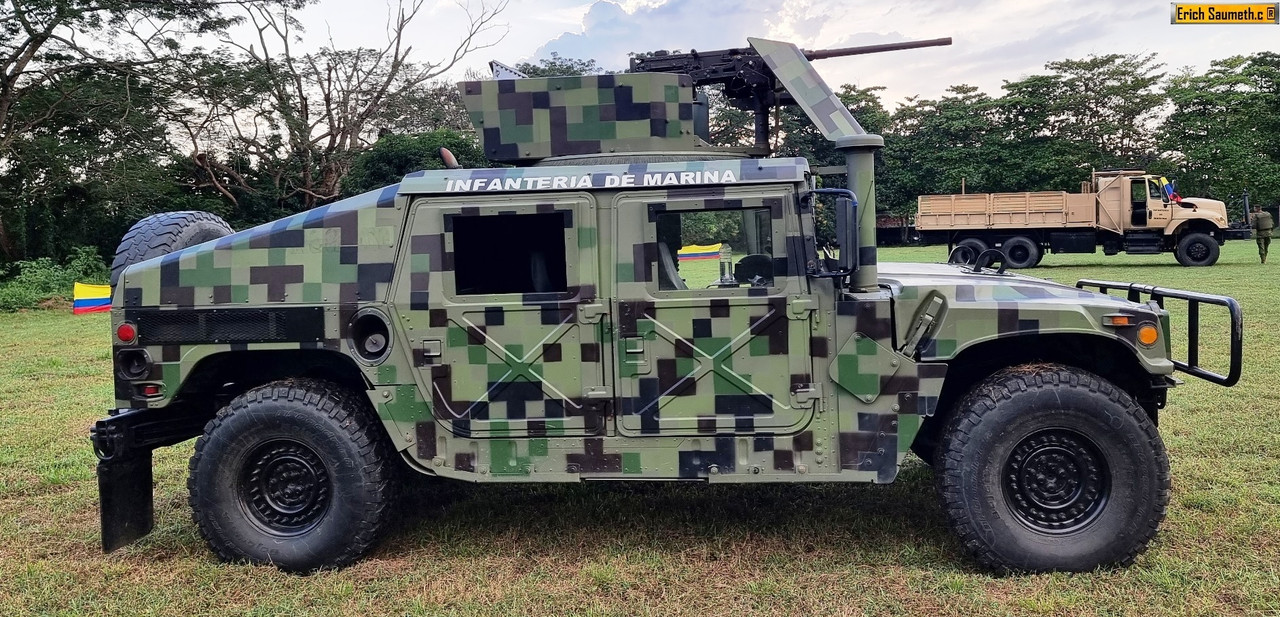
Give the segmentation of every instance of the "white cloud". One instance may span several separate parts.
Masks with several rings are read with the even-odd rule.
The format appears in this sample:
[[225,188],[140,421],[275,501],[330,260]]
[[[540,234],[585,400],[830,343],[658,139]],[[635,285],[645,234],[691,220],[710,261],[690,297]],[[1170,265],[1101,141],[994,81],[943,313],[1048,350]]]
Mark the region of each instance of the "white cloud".
[[[817,68],[833,87],[843,83],[885,86],[888,106],[914,94],[935,98],[952,84],[969,83],[999,95],[1001,82],[1042,71],[1045,62],[1097,53],[1157,53],[1170,70],[1189,65],[1204,69],[1212,59],[1266,50],[1280,51],[1280,25],[1244,26],[1173,26],[1168,23],[1169,3],[1161,0],[1076,0],[1067,4],[1058,0],[728,0],[513,0],[501,19],[511,27],[504,40],[466,60],[465,64],[478,69],[494,58],[510,64],[556,52],[569,57],[596,59],[603,67],[625,69],[629,52],[663,49],[715,49],[745,46],[748,35],[792,41],[805,48],[838,47],[950,36],[956,41],[952,46],[821,61]],[[338,46],[376,45],[385,40],[386,7],[375,0],[325,0],[300,14],[308,28],[304,44],[318,48],[331,32]],[[417,60],[436,60],[450,52],[465,24],[462,11],[449,0],[438,0],[410,29]],[[451,76],[460,78],[467,67],[459,67]]]

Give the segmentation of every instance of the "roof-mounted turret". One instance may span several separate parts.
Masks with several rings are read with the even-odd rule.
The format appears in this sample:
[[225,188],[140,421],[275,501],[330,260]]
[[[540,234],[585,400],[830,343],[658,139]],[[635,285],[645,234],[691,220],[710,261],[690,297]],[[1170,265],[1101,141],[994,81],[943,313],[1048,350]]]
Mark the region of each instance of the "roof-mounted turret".
[[[502,64],[494,70],[499,79],[459,83],[465,108],[480,135],[487,158],[498,162],[529,165],[546,158],[619,153],[658,153],[669,155],[723,156],[730,154],[768,155],[768,111],[779,105],[799,104],[825,137],[842,146],[858,146],[869,137],[814,69],[808,60],[950,44],[950,38],[830,50],[804,51],[789,43],[751,38],[748,48],[677,54],[657,52],[632,59],[630,73],[576,77],[525,78]],[[697,88],[719,84],[732,105],[755,113],[755,143],[753,148],[733,150],[710,147],[705,140],[706,97]]]

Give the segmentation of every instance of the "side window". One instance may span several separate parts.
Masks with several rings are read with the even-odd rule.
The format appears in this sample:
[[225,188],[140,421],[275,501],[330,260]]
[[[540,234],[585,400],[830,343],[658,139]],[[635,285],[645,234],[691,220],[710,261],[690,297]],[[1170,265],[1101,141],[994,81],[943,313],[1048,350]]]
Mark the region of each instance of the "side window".
[[564,212],[532,214],[474,215],[455,215],[451,217],[454,248],[455,293],[461,295],[565,292],[567,288]]
[[690,210],[661,212],[657,217],[658,267],[657,278],[660,290],[751,287],[769,287],[773,285],[774,270],[773,221],[769,207],[716,210]]
[[1158,183],[1154,181],[1149,180],[1148,185],[1149,197],[1152,199],[1159,199],[1163,200],[1163,194]]
[[1145,181],[1138,179],[1131,180],[1131,198],[1134,203],[1144,203],[1147,201],[1147,197],[1145,187]]

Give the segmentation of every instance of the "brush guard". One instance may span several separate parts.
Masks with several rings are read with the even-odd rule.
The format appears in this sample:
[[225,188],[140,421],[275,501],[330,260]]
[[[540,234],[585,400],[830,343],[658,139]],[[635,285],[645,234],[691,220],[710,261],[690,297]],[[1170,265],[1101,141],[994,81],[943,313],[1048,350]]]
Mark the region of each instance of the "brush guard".
[[[1186,360],[1171,359],[1177,370],[1219,385],[1230,387],[1238,382],[1242,370],[1243,316],[1239,303],[1231,297],[1141,284],[1085,279],[1080,279],[1075,286],[1080,289],[1093,288],[1106,295],[1111,290],[1121,290],[1127,292],[1127,299],[1132,302],[1143,302],[1144,297],[1164,310],[1166,299],[1185,300],[1188,329],[1187,336],[1188,347]],[[1199,366],[1200,308],[1202,304],[1225,307],[1230,317],[1230,365],[1227,375],[1222,375]]]

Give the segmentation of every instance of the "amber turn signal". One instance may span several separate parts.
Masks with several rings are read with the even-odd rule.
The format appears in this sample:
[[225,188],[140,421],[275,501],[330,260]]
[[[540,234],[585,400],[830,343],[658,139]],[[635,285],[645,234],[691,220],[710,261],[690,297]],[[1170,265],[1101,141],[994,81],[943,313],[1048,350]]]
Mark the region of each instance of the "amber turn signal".
[[1138,342],[1146,346],[1150,346],[1155,344],[1159,337],[1159,332],[1156,326],[1151,324],[1143,324],[1138,328],[1137,335]]
[[1104,325],[1111,327],[1125,327],[1134,325],[1134,321],[1132,316],[1124,314],[1111,314],[1102,316]]

